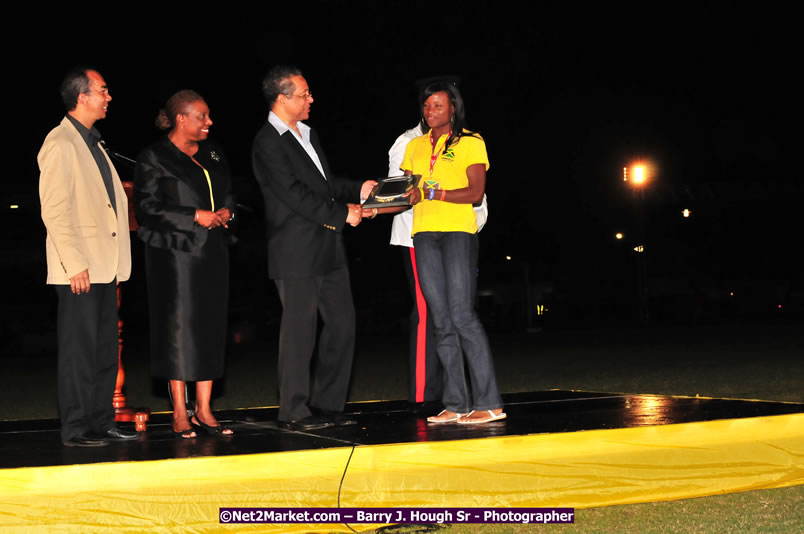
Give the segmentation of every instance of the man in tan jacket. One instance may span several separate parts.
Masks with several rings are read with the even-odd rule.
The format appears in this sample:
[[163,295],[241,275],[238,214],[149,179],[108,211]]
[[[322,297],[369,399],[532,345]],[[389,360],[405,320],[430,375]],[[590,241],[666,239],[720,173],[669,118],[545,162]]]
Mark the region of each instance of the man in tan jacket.
[[116,428],[112,403],[118,364],[116,284],[129,278],[131,267],[130,244],[126,195],[113,165],[99,144],[100,135],[94,125],[97,120],[105,118],[110,97],[106,83],[98,72],[88,69],[73,69],[64,79],[60,90],[68,113],[61,123],[48,134],[39,152],[41,215],[47,231],[46,246],[48,270],[47,283],[54,285],[58,296],[58,392],[62,442],[68,446],[99,447],[114,441],[136,439],[139,434]]

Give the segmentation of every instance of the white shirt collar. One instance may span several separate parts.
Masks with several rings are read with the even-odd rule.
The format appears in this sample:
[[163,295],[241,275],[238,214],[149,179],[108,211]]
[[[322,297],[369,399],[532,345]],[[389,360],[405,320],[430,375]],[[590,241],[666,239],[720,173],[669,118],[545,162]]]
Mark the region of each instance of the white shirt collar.
[[[268,121],[277,131],[281,135],[285,133],[286,131],[291,130],[292,133],[296,133],[280,118],[272,111],[270,111],[268,117]],[[309,139],[309,133],[311,128],[299,120],[296,124],[303,138]]]
[[315,149],[311,143],[311,128],[300,121],[296,124],[301,135],[291,128],[271,110],[268,117],[268,122],[276,129],[280,136],[289,131],[309,156],[325,180],[326,180],[326,175],[319,157]]

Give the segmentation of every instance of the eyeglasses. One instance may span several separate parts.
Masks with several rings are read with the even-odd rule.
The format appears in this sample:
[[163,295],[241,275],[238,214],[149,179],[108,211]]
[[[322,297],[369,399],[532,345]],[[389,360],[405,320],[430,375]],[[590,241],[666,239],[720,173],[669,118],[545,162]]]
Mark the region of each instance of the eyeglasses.
[[296,97],[301,98],[305,100],[309,98],[310,99],[314,98],[313,97],[312,92],[308,91],[304,93],[299,95],[293,94],[289,95],[285,95],[286,97],[291,98]]

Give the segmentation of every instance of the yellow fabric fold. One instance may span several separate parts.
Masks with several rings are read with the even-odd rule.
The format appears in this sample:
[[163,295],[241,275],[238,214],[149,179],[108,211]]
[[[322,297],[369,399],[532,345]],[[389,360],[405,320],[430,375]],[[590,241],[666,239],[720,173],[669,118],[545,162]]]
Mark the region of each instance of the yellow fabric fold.
[[[676,499],[804,484],[804,414],[606,430],[369,446],[343,448],[233,456],[11,469],[0,470],[0,528],[38,532],[65,531],[176,532],[248,531],[271,532],[350,532],[346,525],[220,525],[218,518],[219,507],[338,507],[393,507],[590,507]],[[355,525],[355,530],[367,530],[373,525]]]

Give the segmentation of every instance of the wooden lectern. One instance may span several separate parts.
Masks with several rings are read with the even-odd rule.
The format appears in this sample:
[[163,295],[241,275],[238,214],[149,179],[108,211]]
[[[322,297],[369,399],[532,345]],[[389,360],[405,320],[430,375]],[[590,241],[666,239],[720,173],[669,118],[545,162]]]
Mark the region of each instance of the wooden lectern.
[[[123,321],[118,317],[118,372],[114,395],[113,396],[113,405],[115,409],[115,420],[121,422],[135,422],[135,427],[137,431],[142,432],[146,430],[150,412],[149,408],[132,408],[127,406],[126,399],[122,391],[125,379],[125,373],[122,361],[123,338],[122,334],[123,330]],[[133,182],[124,181],[122,183],[128,199],[129,211],[129,227],[130,231],[134,231],[139,227],[135,216],[132,198],[133,190]],[[120,309],[121,301],[121,289],[118,285],[117,292],[117,300],[118,310]]]

